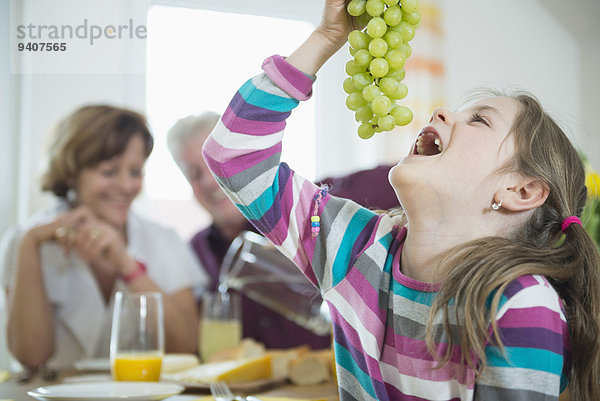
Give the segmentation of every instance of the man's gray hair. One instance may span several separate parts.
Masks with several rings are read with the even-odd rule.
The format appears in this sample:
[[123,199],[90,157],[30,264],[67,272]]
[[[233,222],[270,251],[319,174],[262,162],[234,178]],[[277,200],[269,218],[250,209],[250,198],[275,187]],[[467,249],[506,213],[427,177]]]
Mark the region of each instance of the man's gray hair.
[[206,138],[216,125],[220,118],[220,114],[210,111],[206,111],[198,115],[191,115],[180,119],[171,127],[167,133],[167,146],[173,158],[180,168],[182,168],[181,159],[182,149],[192,140],[198,138]]

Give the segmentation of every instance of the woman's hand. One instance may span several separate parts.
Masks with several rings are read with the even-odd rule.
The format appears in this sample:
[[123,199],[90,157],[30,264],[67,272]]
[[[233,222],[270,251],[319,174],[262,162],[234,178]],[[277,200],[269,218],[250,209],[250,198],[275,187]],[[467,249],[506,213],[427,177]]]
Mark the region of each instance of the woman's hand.
[[55,223],[60,224],[54,232],[57,243],[63,247],[66,253],[75,250],[81,259],[104,269],[114,269],[118,273],[122,273],[122,268],[130,258],[126,249],[126,241],[124,235],[109,224],[99,219],[86,206],[80,206],[59,217]]
[[69,212],[56,216],[56,219],[48,223],[33,227],[26,234],[35,244],[36,246],[46,242],[55,241],[61,245],[66,245],[68,235],[72,232],[72,227],[69,226],[69,222],[67,218]]

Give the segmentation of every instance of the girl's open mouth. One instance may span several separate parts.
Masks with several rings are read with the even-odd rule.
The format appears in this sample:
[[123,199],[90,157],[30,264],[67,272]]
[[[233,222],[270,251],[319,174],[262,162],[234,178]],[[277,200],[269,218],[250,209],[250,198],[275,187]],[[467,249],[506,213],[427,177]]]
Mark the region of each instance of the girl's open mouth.
[[413,155],[429,156],[438,154],[442,152],[443,146],[440,138],[436,131],[432,127],[427,127],[422,130],[419,134],[413,148]]

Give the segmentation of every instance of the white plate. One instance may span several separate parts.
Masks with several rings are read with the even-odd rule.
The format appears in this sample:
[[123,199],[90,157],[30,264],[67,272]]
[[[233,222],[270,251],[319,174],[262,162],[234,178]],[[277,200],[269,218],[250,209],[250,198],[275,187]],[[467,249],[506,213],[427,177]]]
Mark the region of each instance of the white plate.
[[[173,353],[171,354],[164,354],[162,361],[162,372],[169,372],[186,369],[199,365],[198,357],[192,354],[179,354]],[[111,370],[110,359],[108,358],[89,358],[77,361],[73,364],[74,368],[80,371],[91,371],[102,372]]]
[[63,384],[72,383],[79,383],[100,382],[104,382],[111,381],[111,377],[110,373],[88,373],[86,374],[82,374],[71,376],[65,377],[62,381]]
[[175,384],[155,382],[110,382],[81,383],[63,384],[40,387],[34,390],[28,391],[28,395],[42,401],[70,401],[77,400],[94,401],[125,400],[134,401],[161,400],[168,397],[179,394],[184,391],[184,387]]
[[79,370],[96,371],[110,371],[110,362],[109,358],[91,358],[87,359],[83,359],[76,362],[74,364],[75,369]]

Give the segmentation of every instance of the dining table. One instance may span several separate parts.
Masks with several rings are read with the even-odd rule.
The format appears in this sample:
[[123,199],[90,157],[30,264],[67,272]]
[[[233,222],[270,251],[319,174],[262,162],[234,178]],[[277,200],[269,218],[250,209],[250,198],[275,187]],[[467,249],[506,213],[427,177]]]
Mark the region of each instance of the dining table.
[[[74,370],[59,371],[54,378],[43,377],[39,374],[33,374],[28,380],[24,380],[21,374],[12,374],[10,378],[0,385],[0,401],[12,400],[16,401],[36,399],[26,394],[31,390],[41,387],[64,383],[83,382],[87,379],[92,380],[110,380],[110,375]],[[295,385],[287,382],[276,386],[262,389],[252,395],[259,397],[277,397],[293,399],[339,401],[337,386],[333,381],[315,385]],[[183,393],[166,398],[165,401],[192,401],[204,399],[210,394],[208,390],[200,390],[196,388],[186,388]]]

